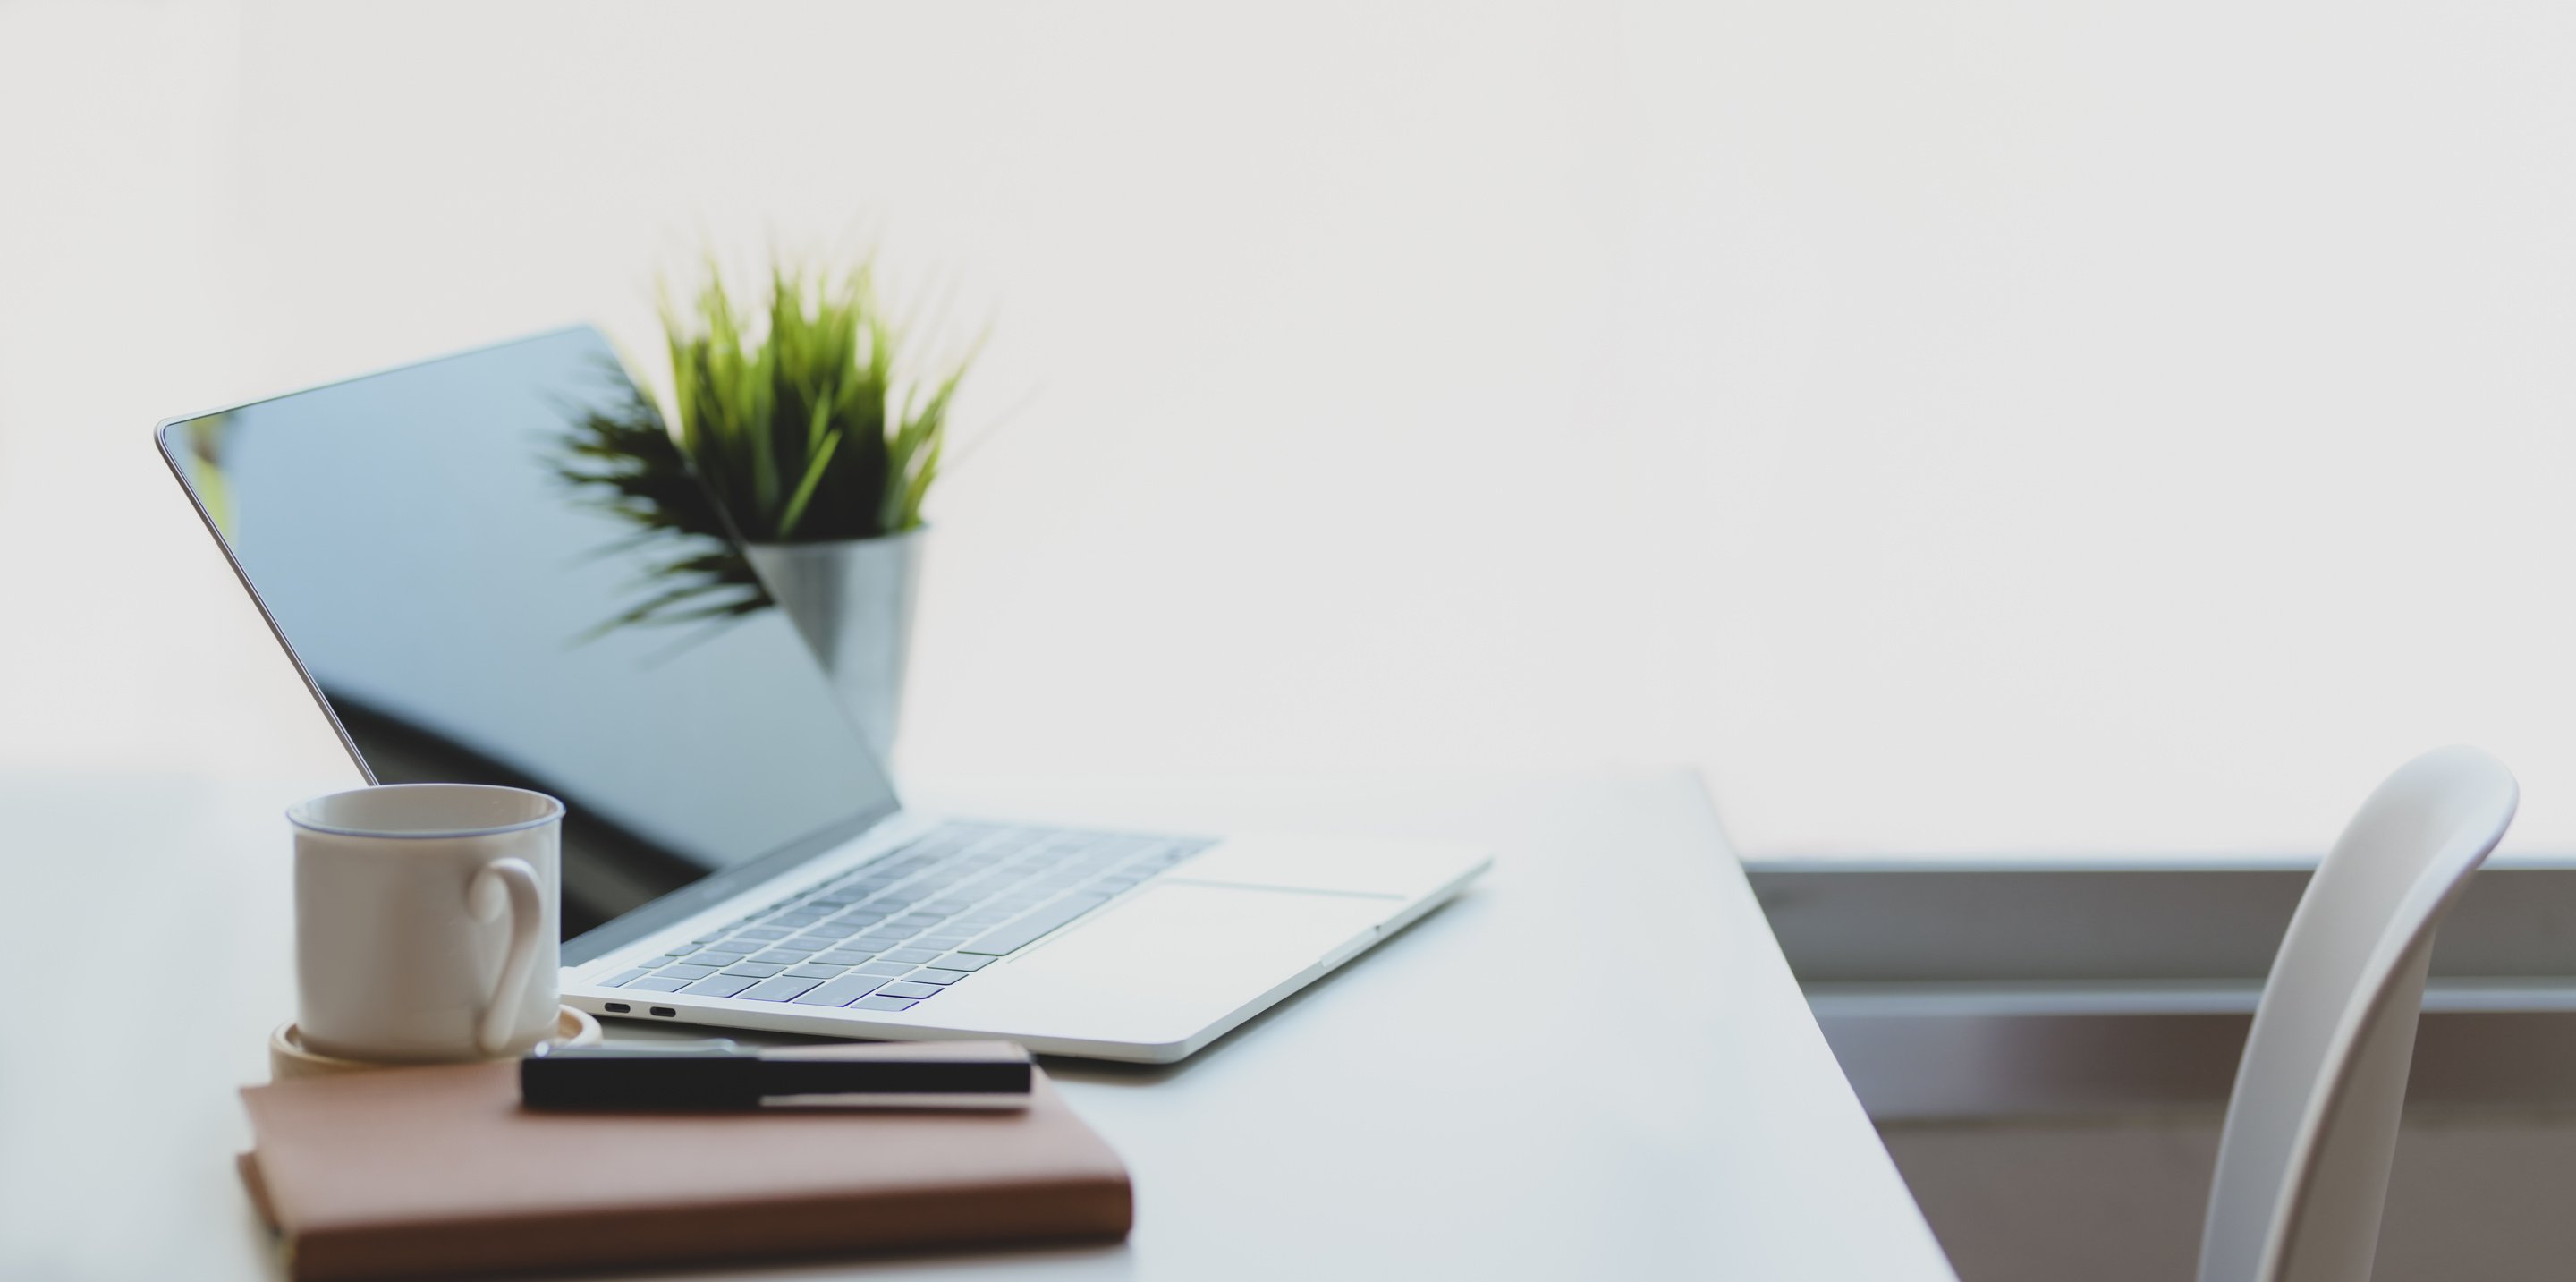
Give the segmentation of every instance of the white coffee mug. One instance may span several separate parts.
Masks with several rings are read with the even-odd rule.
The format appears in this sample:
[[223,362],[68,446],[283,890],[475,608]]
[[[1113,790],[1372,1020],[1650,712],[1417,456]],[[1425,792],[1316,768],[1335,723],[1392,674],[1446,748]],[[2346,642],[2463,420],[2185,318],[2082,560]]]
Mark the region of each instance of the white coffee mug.
[[539,792],[486,785],[418,784],[367,788],[313,798],[287,811],[295,830],[299,1006],[297,1026],[303,1044],[327,1056],[388,1062],[462,1061],[524,1054],[553,1030],[559,1004],[560,801]]

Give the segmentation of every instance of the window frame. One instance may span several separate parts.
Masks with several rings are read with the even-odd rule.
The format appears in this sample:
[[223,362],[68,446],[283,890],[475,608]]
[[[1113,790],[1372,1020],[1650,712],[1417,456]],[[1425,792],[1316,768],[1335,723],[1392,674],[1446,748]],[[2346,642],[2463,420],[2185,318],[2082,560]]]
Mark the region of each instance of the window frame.
[[[2234,859],[2070,856],[2063,858],[1753,859],[1743,865],[1785,955],[1813,1001],[1853,1011],[1897,1002],[1918,1010],[1928,1003],[1960,1010],[2077,1012],[2250,1010],[2314,867],[2313,856]],[[2474,876],[2436,938],[2428,1009],[2576,1010],[2576,856],[2516,856],[2495,861]]]

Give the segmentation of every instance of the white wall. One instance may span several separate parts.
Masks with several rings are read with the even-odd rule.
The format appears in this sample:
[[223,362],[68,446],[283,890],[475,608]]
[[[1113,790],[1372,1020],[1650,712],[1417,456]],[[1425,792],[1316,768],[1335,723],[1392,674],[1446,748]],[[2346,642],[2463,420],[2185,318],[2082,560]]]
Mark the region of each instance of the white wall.
[[583,317],[649,352],[652,276],[700,247],[880,242],[896,274],[994,335],[963,418],[970,433],[1010,417],[943,495],[905,768],[926,775],[1407,773],[1649,758],[1700,762],[1750,851],[2318,846],[2380,770],[2434,741],[2481,741],[2525,775],[2524,848],[2576,845],[2576,682],[2565,659],[2576,326],[2574,15],[2559,6],[2016,4],[327,5],[24,2],[0,7],[0,431],[0,768],[273,770],[327,758],[330,745],[144,442],[156,418]]

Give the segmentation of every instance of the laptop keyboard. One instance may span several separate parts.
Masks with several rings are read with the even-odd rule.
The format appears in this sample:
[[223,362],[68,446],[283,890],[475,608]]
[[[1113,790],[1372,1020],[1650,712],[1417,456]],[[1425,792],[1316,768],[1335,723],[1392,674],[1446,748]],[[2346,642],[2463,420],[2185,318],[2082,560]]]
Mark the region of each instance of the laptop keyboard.
[[949,823],[886,856],[669,950],[658,960],[608,979],[608,987],[875,1011],[901,1011],[937,997],[989,964],[1029,944],[1214,843],[1201,839],[1180,839],[974,823]]

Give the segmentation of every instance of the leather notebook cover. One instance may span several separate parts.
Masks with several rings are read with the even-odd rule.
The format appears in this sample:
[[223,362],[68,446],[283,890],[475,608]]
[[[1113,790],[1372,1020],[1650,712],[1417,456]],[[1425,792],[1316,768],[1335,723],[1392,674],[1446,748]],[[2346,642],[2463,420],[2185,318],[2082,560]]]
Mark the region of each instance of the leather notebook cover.
[[514,1062],[371,1071],[245,1088],[256,1146],[240,1163],[258,1209],[285,1237],[291,1277],[299,1282],[803,1257],[889,1249],[1124,1238],[1133,1219],[1130,1183],[1117,1155],[1070,1110],[1040,1073],[1027,1112],[796,1112],[593,1114],[522,1111]]

